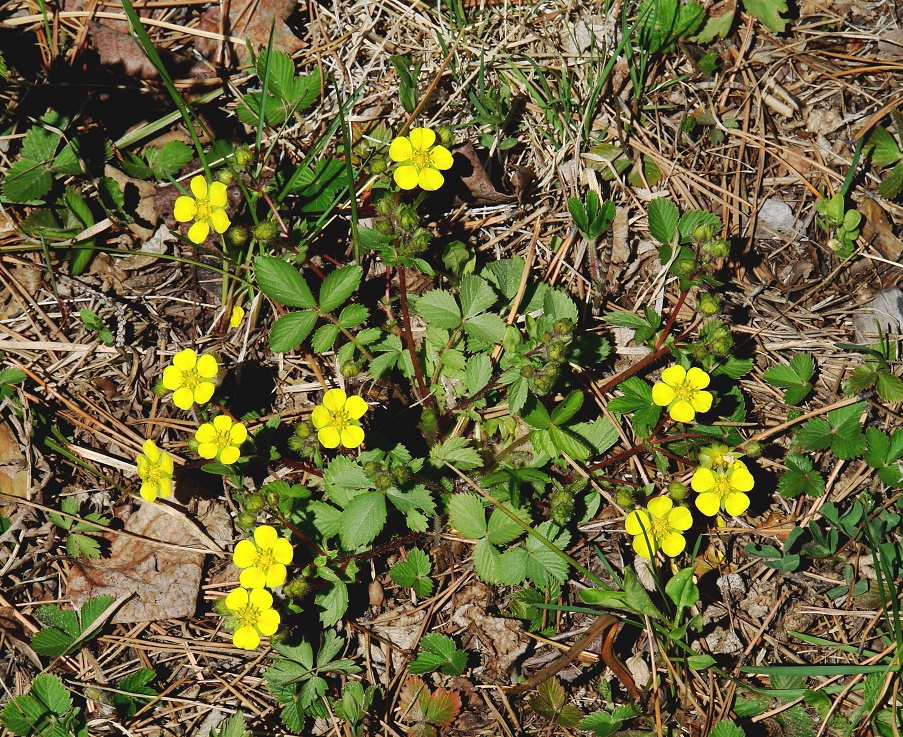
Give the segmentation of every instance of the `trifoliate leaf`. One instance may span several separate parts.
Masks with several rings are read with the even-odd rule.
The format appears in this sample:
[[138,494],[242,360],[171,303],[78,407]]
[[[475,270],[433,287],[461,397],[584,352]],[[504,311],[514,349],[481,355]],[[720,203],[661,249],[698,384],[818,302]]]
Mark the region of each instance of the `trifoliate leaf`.
[[788,471],[783,474],[778,483],[778,493],[787,498],[793,498],[804,494],[815,497],[821,496],[825,489],[825,481],[821,474],[813,469],[812,461],[807,457],[797,453],[788,453],[785,461]]
[[400,561],[391,567],[389,573],[390,577],[396,584],[413,589],[417,595],[424,598],[430,595],[433,588],[433,582],[429,577],[431,566],[429,558],[423,551],[415,548],[408,552],[406,561]]
[[862,454],[866,446],[865,437],[862,433],[859,418],[867,405],[862,401],[854,404],[828,412],[826,419],[814,418],[805,423],[796,437],[796,441],[803,449],[816,450],[830,448],[833,454],[843,460],[854,458]]
[[411,674],[419,674],[431,672],[438,670],[447,675],[460,675],[463,671],[467,664],[467,654],[457,649],[453,640],[449,637],[440,633],[430,633],[422,637],[420,643],[421,651],[408,669]]
[[439,463],[445,462],[452,466],[461,470],[468,470],[482,466],[483,461],[479,454],[471,445],[472,441],[468,438],[458,437],[451,437],[439,445],[433,447],[430,451],[430,458]]
[[182,168],[191,161],[194,155],[194,150],[184,142],[178,141],[170,141],[160,148],[148,147],[144,149],[144,156],[155,177],[164,180],[170,177],[176,177]]
[[523,547],[517,546],[506,550],[499,556],[496,562],[496,583],[500,585],[511,586],[516,586],[521,584],[524,580],[526,576],[526,567],[527,557],[526,552]]

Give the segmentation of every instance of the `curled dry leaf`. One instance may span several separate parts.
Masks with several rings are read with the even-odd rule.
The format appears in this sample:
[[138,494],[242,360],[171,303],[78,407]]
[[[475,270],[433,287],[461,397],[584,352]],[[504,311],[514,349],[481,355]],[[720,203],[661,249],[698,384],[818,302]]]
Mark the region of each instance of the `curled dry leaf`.
[[[255,52],[268,46],[272,27],[273,48],[291,55],[305,47],[305,43],[296,37],[286,22],[297,6],[296,0],[237,0],[228,4],[229,16],[226,27],[230,36],[248,39]],[[214,33],[222,33],[220,4],[214,4],[199,18],[198,29]],[[220,42],[212,39],[204,38],[196,38],[195,47],[205,58],[218,62]],[[231,48],[239,62],[246,65],[250,60],[247,46],[235,44]]]
[[891,225],[888,220],[884,209],[879,202],[870,197],[864,197],[862,201],[857,208],[865,219],[861,236],[863,240],[876,248],[883,257],[896,261],[903,252],[903,241],[894,234]]

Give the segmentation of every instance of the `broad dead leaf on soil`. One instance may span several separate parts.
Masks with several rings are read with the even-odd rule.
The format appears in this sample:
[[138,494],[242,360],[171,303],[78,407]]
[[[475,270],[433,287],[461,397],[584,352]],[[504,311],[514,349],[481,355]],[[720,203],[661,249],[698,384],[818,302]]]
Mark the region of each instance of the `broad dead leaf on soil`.
[[92,597],[108,595],[118,598],[131,592],[132,598],[121,607],[111,619],[112,623],[129,623],[187,617],[195,614],[204,557],[202,553],[157,544],[156,540],[196,549],[199,543],[188,521],[165,511],[161,505],[144,503],[125,520],[125,531],[138,536],[108,533],[100,535],[110,541],[110,557],[75,562],[69,579],[68,594],[76,608]]
[[892,227],[881,204],[871,197],[864,197],[862,201],[857,208],[864,217],[865,221],[862,230],[861,238],[870,245],[875,247],[883,257],[896,262],[903,251],[903,241],[894,234]]
[[[268,47],[272,27],[273,49],[292,55],[307,45],[294,34],[286,22],[297,7],[295,0],[234,0],[228,4],[229,14],[225,27],[226,35],[248,39],[255,52]],[[220,4],[214,4],[199,18],[198,29],[215,33],[222,32]],[[220,42],[205,38],[196,38],[195,47],[205,58],[217,63],[223,60],[218,58]],[[243,45],[234,45],[230,48],[240,64],[247,64],[250,60],[248,49]]]
[[30,471],[22,444],[8,421],[0,421],[0,492],[10,496],[24,499],[28,497],[28,491],[30,487]]

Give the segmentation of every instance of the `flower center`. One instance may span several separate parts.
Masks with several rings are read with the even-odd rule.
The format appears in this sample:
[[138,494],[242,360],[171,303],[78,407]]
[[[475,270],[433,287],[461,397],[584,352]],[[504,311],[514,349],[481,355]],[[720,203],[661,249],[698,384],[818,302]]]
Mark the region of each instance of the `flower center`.
[[341,430],[347,427],[350,423],[350,418],[348,413],[344,408],[333,413],[333,424],[337,430]]
[[712,491],[714,493],[722,499],[730,495],[732,492],[729,476],[718,473],[715,478],[715,484]]
[[158,466],[150,464],[147,468],[144,480],[153,484],[157,484],[161,479],[161,470]]
[[265,571],[269,569],[274,563],[272,550],[268,549],[258,549],[258,553],[254,563],[254,567]]
[[194,390],[200,381],[201,378],[196,367],[182,371],[182,385],[189,389]]
[[656,544],[667,536],[670,530],[670,527],[667,518],[652,518],[651,523],[651,529],[649,533],[650,540]]
[[419,171],[430,167],[432,162],[430,155],[427,151],[419,150],[414,150],[412,154],[412,163]]
[[214,442],[220,450],[224,450],[232,444],[231,435],[229,430],[220,430],[216,432]]
[[196,221],[204,221],[209,219],[211,212],[211,207],[209,202],[205,200],[197,202],[197,208],[195,218]]
[[236,611],[236,616],[242,626],[255,626],[260,617],[261,611],[260,609],[249,604]]
[[696,391],[690,382],[685,380],[675,387],[675,393],[678,400],[690,402]]

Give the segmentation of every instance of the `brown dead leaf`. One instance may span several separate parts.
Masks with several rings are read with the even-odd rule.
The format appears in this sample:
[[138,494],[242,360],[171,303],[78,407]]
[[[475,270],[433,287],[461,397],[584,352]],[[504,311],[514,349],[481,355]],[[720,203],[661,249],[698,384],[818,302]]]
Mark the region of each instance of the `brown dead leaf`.
[[27,498],[30,485],[29,470],[26,458],[22,450],[23,446],[8,421],[1,421],[0,426],[0,492],[18,498]]
[[513,196],[499,192],[485,170],[472,143],[468,142],[452,150],[455,157],[455,163],[450,173],[452,177],[457,176],[463,186],[458,186],[457,196],[463,201],[474,204],[481,205],[499,204],[513,201]]
[[130,177],[114,166],[106,165],[104,172],[105,176],[113,179],[119,186],[123,193],[125,200],[125,209],[136,221],[127,225],[130,231],[143,240],[149,240],[154,234],[154,229],[157,223],[159,216],[155,208],[156,186],[152,183]]
[[[137,79],[152,80],[159,78],[159,73],[144,53],[138,41],[128,33],[120,31],[98,22],[94,22],[89,27],[89,36],[99,56],[101,65],[105,67],[119,67],[126,75]],[[157,49],[162,61],[173,78],[205,78],[213,76],[213,71],[207,64],[200,64],[187,57],[176,54],[165,49]]]
[[[271,27],[273,31],[273,48],[291,55],[303,48],[306,44],[294,34],[285,21],[289,18],[297,6],[296,0],[233,0],[228,4],[229,16],[225,26],[225,34],[248,39],[256,52],[269,45]],[[220,4],[213,4],[199,19],[198,28],[207,32],[222,33]],[[204,38],[196,38],[194,47],[208,60],[219,62],[220,41]],[[234,45],[230,48],[240,64],[248,64],[250,59],[247,47],[243,45]]]
[[165,511],[160,505],[143,503],[125,519],[125,531],[142,537],[109,533],[102,535],[110,541],[110,557],[77,561],[72,569],[69,581],[68,594],[77,608],[89,599],[101,595],[109,595],[115,598],[131,593],[133,597],[122,606],[110,620],[114,623],[129,623],[187,617],[195,614],[204,557],[202,553],[160,545],[156,540],[197,549],[198,541],[188,521]]
[[870,197],[864,197],[857,209],[865,218],[861,237],[879,251],[881,255],[890,260],[896,261],[903,252],[903,241],[894,234],[883,208],[876,200]]

